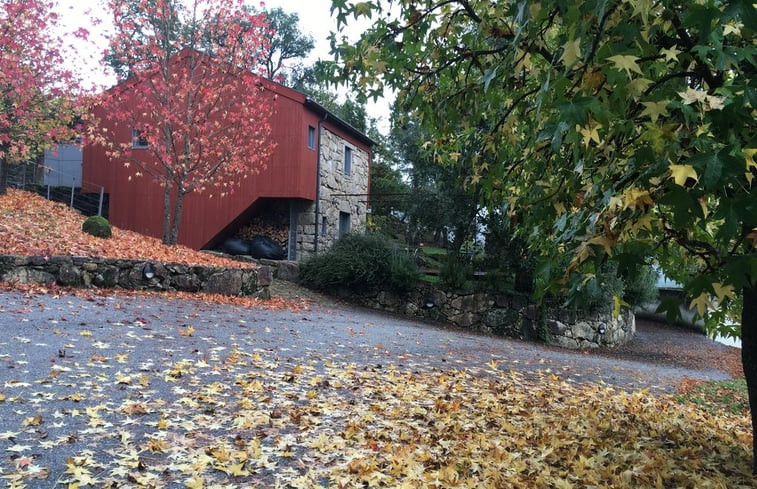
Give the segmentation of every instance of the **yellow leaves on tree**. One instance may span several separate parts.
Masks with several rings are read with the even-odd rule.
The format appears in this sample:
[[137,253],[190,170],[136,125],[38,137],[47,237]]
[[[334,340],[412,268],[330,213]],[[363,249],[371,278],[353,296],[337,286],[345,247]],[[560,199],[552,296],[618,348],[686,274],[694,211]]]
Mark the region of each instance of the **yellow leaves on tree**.
[[687,179],[691,179],[697,183],[699,179],[697,172],[691,165],[683,165],[671,164],[669,168],[671,173],[670,177],[674,180],[675,184],[681,186],[686,186]]
[[744,152],[746,164],[746,171],[745,175],[749,184],[751,185],[754,178],[755,172],[757,172],[757,163],[755,160],[755,154],[757,154],[757,148],[746,148]]
[[668,115],[667,106],[670,102],[667,100],[661,100],[663,101],[651,102],[642,102],[645,108],[642,112],[642,116],[643,115],[649,116],[652,122],[656,122],[659,117]]
[[566,67],[570,67],[577,61],[582,57],[580,46],[581,41],[580,37],[573,40],[566,42],[563,48],[563,53],[560,59],[565,65]]
[[625,71],[629,79],[633,79],[631,72],[643,75],[643,73],[637,63],[639,58],[637,56],[629,55],[615,55],[607,58],[607,60],[611,61],[616,69],[620,70]]

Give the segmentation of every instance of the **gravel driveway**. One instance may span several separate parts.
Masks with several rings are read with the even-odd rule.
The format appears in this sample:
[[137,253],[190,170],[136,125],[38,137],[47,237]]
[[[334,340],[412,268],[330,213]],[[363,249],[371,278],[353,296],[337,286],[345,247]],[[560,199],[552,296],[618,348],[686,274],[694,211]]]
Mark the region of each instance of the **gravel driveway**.
[[[392,375],[395,370],[451,372],[466,368],[473,376],[496,376],[519,371],[525,378],[561,380],[573,383],[598,382],[626,390],[648,389],[660,393],[672,392],[684,377],[705,380],[729,379],[728,373],[691,358],[650,352],[651,346],[668,344],[642,323],[637,344],[616,351],[575,352],[411,321],[327,301],[310,303],[296,310],[231,305],[157,295],[70,293],[58,295],[38,295],[15,291],[0,291],[0,455],[0,476],[12,481],[14,472],[23,471],[26,482],[35,478],[32,470],[40,470],[39,484],[25,487],[53,487],[68,480],[97,481],[96,463],[88,455],[94,447],[122,465],[109,465],[110,475],[129,463],[137,474],[145,456],[132,460],[118,449],[137,431],[146,439],[147,453],[163,451],[165,443],[181,443],[183,439],[154,438],[164,424],[184,419],[183,409],[194,416],[181,429],[191,433],[195,422],[212,432],[214,413],[231,408],[223,403],[238,389],[254,387],[259,375],[273,380],[261,401],[271,405],[266,423],[276,425],[276,403],[291,403],[294,378],[305,370],[311,376],[305,388],[326,389],[330,385],[317,375],[327,375],[332,365],[343,365],[346,370]],[[689,349],[732,355],[733,350],[687,331],[665,330],[666,339]],[[45,467],[67,468],[50,476]],[[171,405],[173,421],[162,411]],[[133,487],[150,487],[135,479]],[[265,427],[256,436],[265,436]]]
[[[11,377],[27,380],[45,376],[53,364],[62,367],[88,359],[99,352],[98,345],[106,344],[129,354],[129,366],[164,356],[167,347],[174,357],[207,355],[207,344],[226,349],[247,344],[277,352],[281,359],[292,362],[301,361],[313,355],[332,356],[362,365],[378,364],[417,368],[488,370],[487,364],[495,360],[504,368],[533,373],[547,370],[565,380],[573,382],[602,382],[628,390],[646,388],[661,392],[672,392],[683,377],[705,380],[729,379],[728,367],[712,363],[712,357],[738,356],[738,350],[717,343],[695,332],[639,320],[637,338],[626,346],[613,350],[577,352],[521,341],[480,334],[409,320],[343,304],[310,295],[307,300],[321,299],[325,304],[309,302],[306,308],[299,310],[252,308],[151,295],[116,294],[109,296],[44,295],[28,296],[21,292],[0,292],[0,359],[6,368],[0,369],[0,383]],[[194,332],[186,341],[172,343],[182,330],[191,327]]]

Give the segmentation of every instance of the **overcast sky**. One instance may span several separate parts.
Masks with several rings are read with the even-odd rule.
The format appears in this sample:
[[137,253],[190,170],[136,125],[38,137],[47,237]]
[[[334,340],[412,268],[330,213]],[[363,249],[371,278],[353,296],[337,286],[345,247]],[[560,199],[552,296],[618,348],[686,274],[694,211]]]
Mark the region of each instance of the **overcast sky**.
[[[106,26],[109,19],[104,6],[104,0],[97,1],[87,0],[58,0],[58,10],[61,15],[61,23],[65,31],[71,32],[80,27],[85,27],[90,31],[92,41],[96,44],[96,49],[88,48],[83,52],[79,51],[75,57],[81,71],[100,74],[101,70],[99,66],[100,56],[107,43],[102,34],[103,27],[94,25],[90,18],[100,18]],[[328,36],[331,31],[336,30],[336,20],[330,16],[331,0],[266,0],[265,4],[266,8],[281,7],[284,11],[298,13],[300,30],[312,36],[315,42],[315,48],[306,62],[312,62],[318,59],[330,59]],[[380,100],[377,104],[369,103],[368,109],[370,115],[383,120],[382,126],[386,127],[388,110],[386,102]],[[367,24],[354,25],[354,20],[348,31],[350,38],[357,38],[361,29]],[[259,6],[258,0],[245,0],[248,5]]]
[[328,36],[331,31],[336,30],[336,20],[330,17],[331,0],[267,0],[265,3],[266,8],[282,7],[285,11],[298,14],[300,26],[303,33],[309,34],[314,38],[316,45],[311,57],[313,61],[320,58],[330,58],[329,49]]

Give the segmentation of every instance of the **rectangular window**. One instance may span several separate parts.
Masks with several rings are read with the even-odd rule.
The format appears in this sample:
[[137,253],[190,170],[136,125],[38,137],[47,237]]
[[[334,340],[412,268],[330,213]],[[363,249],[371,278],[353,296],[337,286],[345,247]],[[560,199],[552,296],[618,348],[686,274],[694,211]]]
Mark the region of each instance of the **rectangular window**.
[[344,157],[344,172],[347,176],[351,174],[352,154],[352,149],[349,147],[345,146]]
[[316,141],[316,131],[315,127],[311,126],[308,126],[308,148],[311,149],[315,149]]
[[327,233],[327,219],[324,215],[322,218],[320,234],[324,237]]
[[339,212],[339,235],[340,237],[350,232],[351,230],[351,214],[344,212]]
[[141,131],[137,129],[132,129],[132,135],[131,139],[132,143],[132,149],[146,149],[148,146],[148,142],[143,136]]

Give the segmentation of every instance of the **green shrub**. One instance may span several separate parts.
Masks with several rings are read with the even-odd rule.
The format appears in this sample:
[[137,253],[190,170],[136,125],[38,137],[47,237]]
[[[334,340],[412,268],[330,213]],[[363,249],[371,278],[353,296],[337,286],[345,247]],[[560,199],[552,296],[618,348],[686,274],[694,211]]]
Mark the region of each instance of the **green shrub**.
[[609,262],[602,265],[599,270],[584,277],[576,275],[570,277],[570,289],[562,299],[567,299],[566,305],[579,311],[590,312],[608,312],[612,310],[614,305],[613,296],[623,298],[625,294],[625,285],[622,279],[618,274],[616,263]]
[[471,264],[467,262],[464,258],[454,253],[448,253],[446,261],[442,264],[439,277],[442,284],[447,287],[455,289],[463,289],[466,283],[472,275],[473,270]]
[[413,256],[406,252],[393,251],[390,256],[389,267],[389,277],[390,289],[399,292],[404,292],[410,290],[415,287],[419,278],[419,273],[416,261]]
[[357,292],[369,290],[384,290],[402,293],[411,289],[417,282],[419,275],[413,257],[404,251],[396,249],[384,238],[378,235],[369,233],[363,234],[351,233],[343,236],[327,251],[303,262],[300,269],[300,279],[303,285],[313,289],[327,292],[342,288]]
[[625,290],[624,301],[633,306],[638,306],[655,302],[659,299],[659,291],[657,287],[658,273],[651,266],[645,265],[637,268],[626,274],[624,278],[625,286]]
[[630,306],[637,306],[655,301],[658,297],[658,291],[656,286],[657,274],[652,268],[646,265],[639,265],[628,268],[621,272],[613,261],[602,265],[595,277],[583,282],[573,302],[579,309],[593,311],[610,311],[614,305],[613,296],[618,296]]
[[82,226],[82,231],[91,235],[102,238],[110,238],[112,235],[112,231],[111,226],[107,220],[100,216],[91,216],[85,220]]

